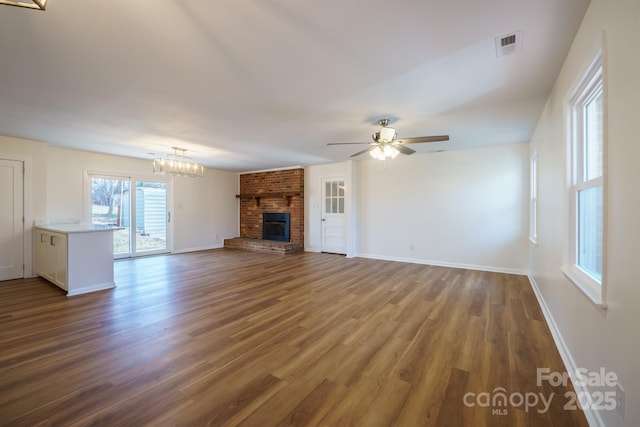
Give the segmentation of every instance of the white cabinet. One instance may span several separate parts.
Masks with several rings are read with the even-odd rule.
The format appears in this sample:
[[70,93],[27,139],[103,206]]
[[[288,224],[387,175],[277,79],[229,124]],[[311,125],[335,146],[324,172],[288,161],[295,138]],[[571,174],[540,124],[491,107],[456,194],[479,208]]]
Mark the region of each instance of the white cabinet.
[[65,290],[68,296],[91,292],[115,287],[113,268],[113,229],[96,229],[90,225],[72,224],[70,225],[51,225],[44,227],[36,226],[35,244],[36,248],[36,270],[37,274]]
[[68,239],[67,235],[61,234],[53,234],[51,237],[51,245],[54,249],[54,279],[56,283],[60,283],[62,288],[68,290]]
[[41,276],[65,290],[68,290],[68,239],[66,234],[59,233],[37,229],[36,252],[36,272]]

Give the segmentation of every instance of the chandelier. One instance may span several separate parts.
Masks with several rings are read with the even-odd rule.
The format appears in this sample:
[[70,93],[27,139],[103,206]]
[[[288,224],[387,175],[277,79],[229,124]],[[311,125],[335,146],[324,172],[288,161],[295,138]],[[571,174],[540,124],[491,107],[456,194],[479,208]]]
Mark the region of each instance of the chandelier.
[[172,147],[175,153],[158,158],[153,160],[153,172],[157,174],[162,174],[187,177],[203,177],[204,173],[204,165],[193,161],[189,158],[185,156],[186,149],[178,147]]
[[47,0],[0,0],[0,4],[22,7],[39,10],[45,10],[46,6]]

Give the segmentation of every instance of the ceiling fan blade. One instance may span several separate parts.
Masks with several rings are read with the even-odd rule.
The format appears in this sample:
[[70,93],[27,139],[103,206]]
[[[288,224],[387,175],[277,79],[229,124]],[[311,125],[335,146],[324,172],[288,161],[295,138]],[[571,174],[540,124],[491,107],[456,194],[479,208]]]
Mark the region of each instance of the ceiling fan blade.
[[430,136],[420,137],[408,138],[398,139],[394,141],[402,144],[421,143],[431,142],[448,141],[449,139],[449,135],[438,135],[436,136]]
[[410,155],[416,152],[416,151],[399,143],[395,143],[394,142],[393,147],[401,153],[406,155]]
[[368,148],[351,155],[350,157],[355,157],[362,154],[369,152],[377,148],[377,145],[375,145]]
[[368,144],[373,145],[376,143],[368,142],[347,142],[343,143],[329,143],[326,145],[355,145]]

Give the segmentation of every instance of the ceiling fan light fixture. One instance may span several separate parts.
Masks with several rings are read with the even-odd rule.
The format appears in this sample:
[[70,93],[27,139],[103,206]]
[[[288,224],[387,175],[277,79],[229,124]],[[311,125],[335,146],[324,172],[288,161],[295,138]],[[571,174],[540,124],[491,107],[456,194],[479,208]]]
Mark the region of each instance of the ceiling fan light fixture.
[[396,130],[392,128],[384,127],[380,129],[379,136],[379,140],[385,142],[389,142],[394,140],[396,135]]
[[377,160],[383,160],[386,158],[382,149],[379,145],[369,152],[371,156],[372,157]]
[[398,156],[399,152],[393,145],[386,144],[388,145],[385,145],[383,151],[386,158],[392,158],[392,159]]
[[389,144],[380,144],[368,153],[375,159],[380,160],[384,160],[388,158],[394,159],[400,153],[393,145]]
[[415,137],[397,139],[396,129],[388,127],[389,119],[381,119],[377,121],[381,127],[379,131],[372,134],[373,142],[359,142],[329,143],[326,145],[337,145],[366,144],[370,147],[351,155],[351,157],[356,157],[362,154],[369,153],[375,159],[383,160],[389,158],[393,159],[399,154],[410,155],[416,153],[416,150],[408,147],[407,144],[425,143],[445,141],[449,141],[449,135],[439,135]]

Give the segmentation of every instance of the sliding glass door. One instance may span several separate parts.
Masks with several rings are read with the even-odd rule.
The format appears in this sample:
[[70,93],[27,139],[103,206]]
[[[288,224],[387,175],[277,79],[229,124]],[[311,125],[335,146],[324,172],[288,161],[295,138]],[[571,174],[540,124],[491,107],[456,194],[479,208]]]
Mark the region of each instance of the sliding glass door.
[[169,252],[170,248],[168,226],[170,219],[168,207],[168,198],[169,183],[165,181],[93,174],[89,174],[90,187],[91,191],[90,202],[91,222],[96,225],[107,227],[120,227],[114,233],[114,258],[122,258]]
[[167,252],[167,229],[169,217],[167,209],[167,183],[146,181],[135,181],[135,211],[131,216],[136,219],[134,221],[136,231],[135,235],[134,252],[138,254],[145,254],[163,252]]

